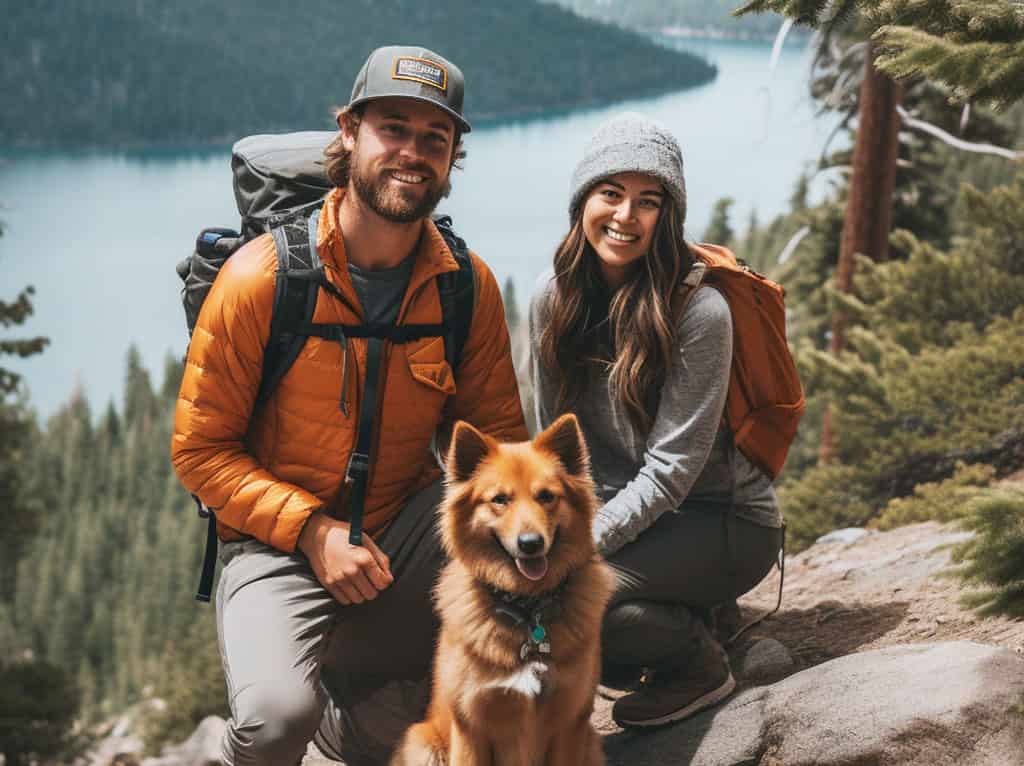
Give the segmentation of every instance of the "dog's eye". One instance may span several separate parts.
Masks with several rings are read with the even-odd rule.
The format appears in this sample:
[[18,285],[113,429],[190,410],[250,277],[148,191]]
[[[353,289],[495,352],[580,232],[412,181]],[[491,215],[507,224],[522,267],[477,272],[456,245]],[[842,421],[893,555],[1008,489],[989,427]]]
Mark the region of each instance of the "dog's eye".
[[509,498],[506,494],[500,493],[492,497],[491,503],[496,505],[503,506],[509,504]]
[[547,505],[555,500],[555,495],[549,490],[544,489],[537,493],[536,498],[537,502]]

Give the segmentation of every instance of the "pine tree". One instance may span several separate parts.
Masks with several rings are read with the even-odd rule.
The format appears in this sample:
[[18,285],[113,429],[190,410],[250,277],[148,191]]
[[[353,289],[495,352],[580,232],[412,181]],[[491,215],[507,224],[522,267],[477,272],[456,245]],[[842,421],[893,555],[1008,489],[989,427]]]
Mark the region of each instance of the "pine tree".
[[156,416],[157,409],[155,396],[151,382],[150,374],[143,364],[141,355],[137,347],[133,344],[128,350],[126,357],[126,367],[123,410],[125,423],[128,428],[138,421],[148,422]]
[[922,76],[947,86],[954,101],[986,103],[1000,110],[1024,97],[1024,3],[1002,0],[877,0],[862,3],[865,10],[879,27],[875,35],[881,52],[876,61],[879,68],[895,78]]
[[[835,279],[836,291],[850,293],[856,254],[864,254],[877,261],[886,259],[896,170],[899,118],[895,110],[902,100],[902,86],[888,78],[921,74],[952,87],[954,98],[972,98],[1003,106],[1024,95],[1024,6],[1000,0],[760,0],[751,0],[735,13],[774,11],[788,16],[799,23],[824,29],[826,41],[837,29],[854,27],[869,46],[859,100],[859,116],[845,227]],[[830,347],[837,356],[844,349],[848,321],[847,302],[838,298],[831,329]],[[832,459],[834,447],[830,411],[826,411],[819,454],[822,460]]]
[[58,755],[72,743],[71,731],[78,704],[78,695],[66,672],[55,665],[43,661],[22,660],[0,663],[0,750],[8,766],[27,766],[39,759]]
[[703,241],[728,247],[733,241],[735,234],[729,220],[730,209],[736,200],[726,197],[717,200],[713,208],[711,219],[703,235]]
[[1004,613],[1018,619],[1024,617],[1024,492],[1005,490],[992,492],[973,501],[966,518],[966,526],[975,532],[975,536],[954,551],[954,560],[964,565],[956,573],[968,583],[981,588],[965,597],[965,602],[985,614]]
[[1024,388],[1019,372],[1024,366],[1024,338],[1019,329],[1024,323],[1024,176],[1013,185],[983,193],[966,188],[957,207],[963,219],[953,224],[970,233],[946,253],[906,232],[894,237],[899,248],[909,257],[879,264],[863,257],[857,265],[856,297],[830,289],[828,299],[842,305],[856,320],[844,352],[836,356],[806,342],[799,345],[797,356],[805,385],[834,401],[836,417],[844,437],[836,445],[835,464],[813,467],[785,482],[780,490],[797,546],[834,527],[868,523],[891,498],[912,494],[916,485],[944,480],[955,472],[958,461],[991,465],[1000,476],[1019,468],[1024,448],[1024,410],[1019,406]]
[[[31,430],[31,424],[24,408],[17,399],[20,376],[0,365],[0,503],[4,516],[4,531],[0,557],[0,602],[11,600],[14,590],[14,569],[35,529],[39,508],[23,493],[20,475],[24,452]],[[0,329],[6,330],[22,324],[34,313],[30,298],[34,289],[30,286],[22,291],[11,304],[0,299]],[[21,339],[0,338],[0,356],[11,355],[24,358],[41,352],[49,341],[42,337]],[[0,237],[4,231],[0,223]]]
[[160,666],[163,670],[156,692],[168,702],[167,709],[151,722],[146,733],[147,743],[152,750],[165,741],[179,741],[188,736],[202,719],[210,715],[227,717],[229,713],[226,702],[226,687],[219,654],[215,623],[211,612],[207,611],[192,622],[189,631],[178,641],[168,642],[161,657]]
[[520,324],[520,311],[516,295],[514,280],[510,274],[506,279],[503,290],[502,296],[504,307],[506,321],[510,330],[514,330]]

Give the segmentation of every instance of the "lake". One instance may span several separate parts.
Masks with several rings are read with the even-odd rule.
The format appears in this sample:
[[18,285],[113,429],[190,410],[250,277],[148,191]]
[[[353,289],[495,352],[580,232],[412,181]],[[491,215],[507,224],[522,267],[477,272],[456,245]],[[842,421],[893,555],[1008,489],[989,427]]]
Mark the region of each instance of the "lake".
[[[0,337],[48,335],[52,342],[42,356],[0,361],[25,376],[31,403],[42,417],[52,414],[78,385],[83,388],[96,413],[112,399],[120,404],[126,349],[135,342],[158,385],[166,353],[183,354],[186,335],[174,265],[190,252],[197,231],[209,226],[237,226],[227,147],[189,151],[7,154],[0,168],[0,216],[6,231],[0,239],[1,299],[10,301],[27,283],[36,286],[35,315],[15,332],[4,331]],[[733,227],[742,232],[753,208],[762,222],[784,211],[798,175],[815,162],[837,118],[817,116],[807,93],[810,54],[801,40],[786,45],[773,72],[769,70],[771,45],[760,41],[665,40],[713,59],[720,69],[717,79],[706,86],[655,98],[624,100],[616,105],[546,118],[482,126],[467,136],[465,170],[453,173],[453,194],[439,209],[452,215],[458,230],[491,267],[502,285],[511,276],[523,309],[538,274],[549,264],[554,248],[568,226],[566,209],[571,171],[593,129],[611,114],[627,110],[640,111],[671,127],[682,145],[689,199],[688,236],[697,240],[704,231],[717,198],[734,197]],[[812,185],[812,198],[824,191]]]

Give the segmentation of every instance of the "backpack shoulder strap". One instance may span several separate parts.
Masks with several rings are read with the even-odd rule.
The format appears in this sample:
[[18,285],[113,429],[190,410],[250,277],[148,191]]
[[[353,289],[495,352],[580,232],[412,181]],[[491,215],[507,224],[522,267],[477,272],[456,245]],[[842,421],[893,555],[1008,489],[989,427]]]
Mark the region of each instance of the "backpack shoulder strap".
[[698,289],[703,283],[708,272],[708,265],[696,258],[691,268],[683,280],[682,284],[684,292],[681,305],[679,309],[679,316],[683,315]]
[[433,220],[459,266],[458,272],[444,272],[437,277],[442,310],[442,321],[446,329],[444,338],[446,358],[454,374],[457,371],[471,326],[476,297],[475,274],[472,259],[465,241],[455,233],[450,216],[439,216]]
[[317,276],[323,266],[315,247],[319,210],[315,210],[309,217],[302,216],[273,228],[271,232],[275,245],[278,267],[269,338],[264,355],[263,371],[256,401],[257,408],[266,401],[295,361],[305,342],[306,336],[296,332],[303,324],[311,322],[315,311],[320,282]]

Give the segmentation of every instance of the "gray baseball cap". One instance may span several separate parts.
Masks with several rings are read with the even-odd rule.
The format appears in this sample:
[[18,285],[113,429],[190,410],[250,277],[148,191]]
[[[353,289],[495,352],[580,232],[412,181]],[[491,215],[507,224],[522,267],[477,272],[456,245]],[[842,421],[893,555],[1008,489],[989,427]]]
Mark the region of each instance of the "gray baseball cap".
[[348,106],[353,106],[384,97],[404,97],[432,103],[452,117],[459,129],[464,133],[470,132],[471,126],[462,115],[464,91],[464,78],[459,68],[441,56],[425,48],[416,46],[383,46],[372,51],[356,78]]

